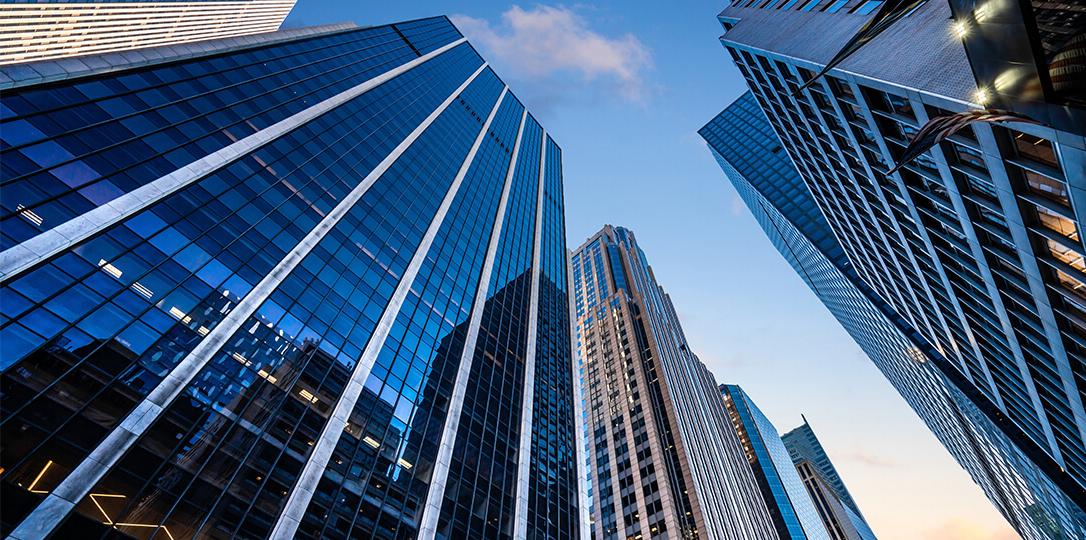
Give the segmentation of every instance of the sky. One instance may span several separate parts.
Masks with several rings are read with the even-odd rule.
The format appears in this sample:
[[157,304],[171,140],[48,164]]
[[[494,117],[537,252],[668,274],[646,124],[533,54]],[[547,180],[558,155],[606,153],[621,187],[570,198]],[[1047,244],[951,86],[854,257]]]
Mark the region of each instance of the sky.
[[448,14],[563,149],[568,246],[574,248],[607,223],[633,229],[661,284],[672,296],[692,348],[722,382],[741,385],[782,433],[808,419],[879,539],[939,540],[1012,539],[1016,534],[768,241],[695,132],[747,89],[717,39],[723,31],[714,17],[726,1],[685,0],[681,2],[603,1],[586,4],[513,3],[494,0],[437,1],[299,0],[285,26],[293,27],[347,21],[370,25]]

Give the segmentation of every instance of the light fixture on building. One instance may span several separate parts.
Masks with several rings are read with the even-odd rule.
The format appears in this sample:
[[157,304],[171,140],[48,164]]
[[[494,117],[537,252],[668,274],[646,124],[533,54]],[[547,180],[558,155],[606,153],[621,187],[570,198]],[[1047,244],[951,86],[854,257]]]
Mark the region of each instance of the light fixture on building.
[[964,39],[968,35],[969,31],[969,25],[964,21],[954,21],[952,25],[952,29],[955,36],[960,39]]
[[974,96],[975,101],[979,104],[986,107],[989,101],[990,97],[989,93],[987,89],[982,87],[983,88],[978,88]]

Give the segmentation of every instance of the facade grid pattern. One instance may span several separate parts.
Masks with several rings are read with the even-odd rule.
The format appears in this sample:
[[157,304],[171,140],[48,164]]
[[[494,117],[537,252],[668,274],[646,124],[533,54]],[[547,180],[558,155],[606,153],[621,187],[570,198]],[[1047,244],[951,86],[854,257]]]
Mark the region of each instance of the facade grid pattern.
[[[772,187],[763,191],[845,274],[856,274],[859,286],[911,342],[918,358],[930,359],[972,404],[959,409],[988,415],[975,425],[996,426],[992,438],[1007,446],[1014,473],[1031,479],[1039,474],[1051,477],[1027,488],[1026,503],[1008,511],[1005,492],[1021,492],[1021,481],[1007,479],[1004,487],[980,484],[1005,514],[1026,513],[1039,531],[1058,521],[1057,530],[1078,531],[1082,526],[1082,508],[1070,501],[1082,500],[1083,415],[1081,406],[1083,360],[1077,348],[1084,330],[1076,322],[1083,306],[1073,274],[1069,273],[1082,249],[1076,214],[1085,165],[1082,139],[1036,126],[977,126],[964,130],[893,175],[887,174],[914,132],[931,117],[962,110],[965,101],[941,88],[926,90],[888,82],[889,74],[867,77],[860,70],[835,71],[793,98],[792,93],[820,67],[818,54],[811,61],[767,49],[747,27],[742,39],[729,39],[732,32],[763,21],[751,10],[729,8],[719,17],[728,31],[721,40],[753,91],[746,100],[757,105],[794,168],[823,226],[809,227],[806,219],[776,198]],[[945,6],[926,5],[916,12],[916,25],[935,20]],[[826,13],[796,17],[795,26],[825,24]],[[841,257],[822,246],[828,230],[842,251]],[[1034,526],[1018,518],[1008,518],[1021,531]],[[728,154],[726,161],[741,169],[744,158]],[[964,68],[947,62],[938,69]],[[1053,489],[1064,492],[1047,501]]]
[[[237,155],[211,164],[172,192],[155,192],[143,206],[103,226],[86,219],[78,239],[0,278],[3,408],[1,478],[5,506],[1,531],[10,537],[107,537],[119,533],[182,537],[289,536],[331,538],[459,537],[466,531],[509,539],[517,520],[533,534],[576,538],[582,521],[572,440],[574,409],[564,266],[554,264],[564,256],[560,150],[449,21],[440,17],[376,27],[293,32],[247,43],[209,41],[203,52],[70,75],[46,84],[26,83],[6,92],[2,112],[4,257],[101,206],[154,187],[157,180],[245,139]],[[564,475],[532,498],[531,512],[513,512],[518,454],[521,378],[501,375],[510,446],[479,431],[475,449],[489,454],[484,463],[505,463],[514,480],[496,488],[509,504],[472,503],[438,516],[425,503],[477,482],[439,460],[441,448],[477,433],[466,420],[448,430],[450,414],[486,418],[500,409],[486,399],[458,400],[454,389],[468,342],[480,335],[473,366],[495,366],[491,352],[523,348],[500,316],[473,318],[493,306],[501,312],[537,310],[548,341],[546,368],[536,373],[538,411],[528,424],[532,446],[547,450],[529,469],[537,477]],[[540,305],[528,303],[526,276],[538,267],[561,287]],[[548,260],[532,260],[531,239],[535,228],[543,232]],[[548,193],[546,219],[537,223],[535,194],[545,180]],[[538,177],[545,142],[551,152],[546,179]],[[510,357],[501,369],[523,370],[524,357]],[[430,518],[439,522],[438,531],[419,530]],[[283,134],[264,135],[298,118]]]

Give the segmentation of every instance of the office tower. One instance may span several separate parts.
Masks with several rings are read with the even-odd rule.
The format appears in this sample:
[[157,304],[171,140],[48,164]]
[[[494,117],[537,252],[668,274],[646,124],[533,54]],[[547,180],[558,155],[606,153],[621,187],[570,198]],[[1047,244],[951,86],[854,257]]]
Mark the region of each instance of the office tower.
[[746,457],[767,505],[779,538],[786,539],[822,539],[827,540],[831,538],[794,464],[784,443],[773,425],[740,386],[722,384],[719,388],[731,422],[743,446]]
[[804,423],[783,435],[782,440],[793,462],[798,463],[804,460],[810,462],[817,472],[827,483],[831,488],[836,496],[859,515],[859,509],[833,464],[804,416]]
[[[64,0],[14,0],[0,4],[0,65],[74,57],[270,32],[277,31],[297,0],[90,0],[83,2]],[[73,62],[97,64],[98,60],[92,57]],[[137,52],[129,59],[144,59]]]
[[207,43],[205,53],[184,45],[154,49],[154,60],[125,68],[110,60],[64,72],[44,85],[27,70],[4,70],[2,268],[2,461],[3,531],[10,538],[127,536],[286,538],[406,537],[447,538],[579,537],[582,478],[578,475],[576,389],[571,352],[560,148],[444,16],[384,26],[307,28]]
[[631,230],[607,225],[578,248],[571,257],[575,311],[576,358],[581,372],[586,432],[586,469],[591,471],[591,504],[594,539],[638,538],[765,539],[777,536],[739,442],[724,410],[714,377],[690,350],[671,300],[658,283]]
[[795,466],[800,470],[803,481],[812,497],[820,508],[820,514],[834,538],[875,538],[857,505],[805,417],[804,423],[782,436],[782,440]]
[[829,535],[834,540],[872,540],[876,538],[864,519],[843,501],[820,473],[815,465],[804,458],[794,464],[805,486]]
[[[963,107],[940,96],[937,85],[963,84],[950,74],[921,76],[921,68],[941,73],[965,54],[952,54],[954,43],[942,48],[923,44],[944,35],[926,27],[947,24],[945,6],[929,2],[866,47],[825,78],[795,101],[781,84],[791,88],[819,67],[793,36],[809,35],[813,24],[828,42],[816,52],[829,57],[864,17],[836,17],[830,12],[731,7],[720,16],[727,32],[721,40],[738,60],[753,90],[700,131],[771,240],[1020,534],[1026,538],[1074,538],[1086,534],[1081,484],[1048,447],[1027,436],[1016,418],[1048,422],[1025,404],[1012,391],[1028,380],[1034,393],[1045,384],[1045,392],[1064,388],[1048,375],[1036,385],[1031,377],[1046,366],[1026,363],[1024,348],[1037,353],[1041,340],[1019,346],[1019,333],[1037,330],[1023,323],[1027,298],[1052,317],[1057,307],[1064,314],[1075,292],[1049,280],[1057,260],[1025,256],[1034,248],[1026,241],[996,247],[993,239],[1038,237],[1045,228],[1037,223],[1023,231],[1021,217],[1037,201],[1051,200],[1024,192],[1028,186],[1057,197],[1061,183],[1048,181],[1024,152],[1040,156],[1069,138],[1037,126],[1021,126],[1017,136],[1006,126],[975,125],[943,145],[956,156],[980,156],[969,164],[956,160],[952,168],[938,147],[940,165],[907,166],[900,175],[884,175],[892,161],[884,152],[902,152],[903,138],[879,131],[898,124],[904,132],[917,128],[896,122],[907,116]],[[983,325],[1008,298],[1017,323],[994,328]],[[1081,181],[1081,151],[1071,147],[1060,158],[1076,183]],[[858,100],[877,95],[909,95],[892,114],[885,100],[865,110]],[[1006,209],[1016,220],[1015,237],[1000,232],[997,208]],[[868,56],[887,39],[895,61]],[[996,296],[987,296],[977,287],[981,269]],[[892,80],[926,85],[923,93],[892,85]],[[1008,366],[993,354],[1002,351],[1023,359]],[[1003,188],[982,194],[992,177]],[[1077,392],[1066,392],[1063,403],[1078,401]],[[1031,268],[1030,281],[1012,271]],[[1017,150],[1023,153],[1004,160],[999,153]],[[987,220],[983,229],[972,228],[974,218]],[[1045,393],[1045,407],[1061,404]],[[1029,285],[1028,289],[1004,290],[1014,283]],[[1066,330],[1061,337],[1074,340],[1079,332]],[[777,37],[771,40],[764,29],[772,24]],[[926,61],[927,55],[939,53],[938,61]],[[969,148],[984,144],[987,154]],[[731,40],[736,35],[757,45]],[[936,183],[943,175],[955,181]],[[988,166],[992,174],[974,172]],[[1037,288],[1040,295],[1022,296]],[[987,297],[988,309],[977,303]]]

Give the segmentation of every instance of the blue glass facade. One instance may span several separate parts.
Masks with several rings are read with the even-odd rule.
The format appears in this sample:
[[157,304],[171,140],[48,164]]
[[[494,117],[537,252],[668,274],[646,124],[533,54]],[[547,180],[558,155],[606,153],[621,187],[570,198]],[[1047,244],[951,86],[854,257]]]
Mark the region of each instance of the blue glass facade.
[[827,540],[831,538],[794,465],[788,452],[775,427],[740,387],[733,385],[721,385],[720,389],[727,409],[745,450],[752,471],[757,479],[780,539],[822,539]]
[[[572,428],[575,418],[564,262],[560,150],[449,21],[442,17],[383,26],[265,34],[244,46],[155,49],[160,61],[89,71],[44,84],[14,82],[4,93],[1,130],[4,199],[1,310],[3,532],[15,538],[91,536],[357,538],[511,536],[518,525],[542,537],[578,537],[580,520]],[[528,342],[538,342],[532,415],[522,414]],[[531,457],[519,451],[522,437],[535,449]],[[441,509],[441,499],[465,502]]]
[[[746,94],[700,131],[722,169],[776,248],[802,278],[960,464],[1019,533],[1030,539],[1078,538],[1086,534],[1086,520],[1075,500],[1038,465],[1036,458],[977,405],[977,397],[961,379],[936,364],[939,353],[910,330],[906,321],[861,278],[850,258],[827,242],[841,243],[826,230],[830,223],[824,212],[818,220],[810,210],[820,208],[796,167],[786,167],[790,159],[787,153],[763,151],[781,142],[753,95]],[[747,136],[740,140],[717,135],[743,129]],[[792,193],[786,206],[778,197],[778,193]],[[748,160],[751,154],[761,155],[761,160]]]
[[539,299],[532,423],[528,510],[528,528],[535,531],[538,538],[573,538],[581,528],[578,511],[581,502],[578,495],[571,495],[570,487],[579,486],[579,469],[573,464],[577,459],[577,448],[581,441],[576,436],[579,419],[564,413],[574,407],[575,392],[574,373],[568,368],[571,356],[568,259],[565,235],[563,189],[560,148],[548,136],[547,141],[543,196]]

